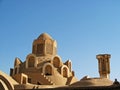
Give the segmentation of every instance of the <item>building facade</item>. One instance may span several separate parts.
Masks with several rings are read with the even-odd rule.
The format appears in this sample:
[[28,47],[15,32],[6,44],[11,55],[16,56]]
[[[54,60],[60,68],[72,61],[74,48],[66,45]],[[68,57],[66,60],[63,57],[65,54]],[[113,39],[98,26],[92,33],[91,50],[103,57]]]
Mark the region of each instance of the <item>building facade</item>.
[[57,43],[56,41],[52,39],[52,37],[45,33],[42,33],[38,38],[33,41],[32,52],[26,56],[26,60],[23,62],[18,58],[16,58],[14,63],[14,67],[15,68],[11,69],[11,77],[15,79],[15,80],[21,84],[27,84],[27,83],[43,85],[68,85],[76,81],[78,81],[77,80],[74,75],[74,71],[72,71],[72,64],[70,60],[68,60],[64,63],[63,63],[61,58],[58,54],[57,56]]
[[100,77],[95,78],[91,78],[87,76],[85,76],[80,80],[77,79],[73,70],[72,69],[72,62],[69,60],[65,61],[67,62],[62,62],[62,61],[61,57],[57,54],[57,43],[51,36],[46,33],[42,33],[38,38],[33,41],[32,48],[32,53],[31,53],[26,56],[26,59],[23,63],[19,58],[15,58],[14,65],[14,67],[10,69],[10,76],[0,71],[0,90],[20,90],[31,89],[29,90],[38,89],[51,89],[49,88],[56,89],[61,89],[59,88],[66,89],[66,88],[71,89],[75,88],[77,89],[91,87],[101,87],[106,86],[108,87],[112,85],[114,83],[109,79],[110,69],[110,55],[108,54],[100,54],[95,57],[99,60],[98,61],[99,71]]

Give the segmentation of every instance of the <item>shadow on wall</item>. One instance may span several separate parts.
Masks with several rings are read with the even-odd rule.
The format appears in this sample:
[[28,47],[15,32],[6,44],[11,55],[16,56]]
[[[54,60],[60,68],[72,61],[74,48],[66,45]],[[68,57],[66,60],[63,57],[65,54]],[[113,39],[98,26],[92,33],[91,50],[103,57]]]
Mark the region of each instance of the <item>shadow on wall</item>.
[[[2,85],[4,84],[0,79],[0,90],[5,90],[4,86]],[[7,88],[7,90],[8,90],[8,89]]]

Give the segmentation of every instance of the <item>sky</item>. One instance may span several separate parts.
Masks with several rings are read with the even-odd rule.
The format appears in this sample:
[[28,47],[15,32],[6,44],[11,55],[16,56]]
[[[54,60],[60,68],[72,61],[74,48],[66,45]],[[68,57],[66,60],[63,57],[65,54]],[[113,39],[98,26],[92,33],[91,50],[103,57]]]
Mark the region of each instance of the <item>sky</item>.
[[96,59],[96,55],[101,54],[111,54],[110,63],[111,71],[110,75],[110,79],[113,80],[116,78],[120,81],[120,70],[119,72],[120,66],[120,0],[0,0],[0,70],[8,74],[9,74],[10,68],[13,68],[14,65],[14,61],[16,57],[20,58],[24,63],[25,60],[27,55],[31,53],[32,49],[32,44],[33,40],[37,38],[40,34],[45,32],[49,34],[53,39],[57,41],[58,47],[58,54],[62,59],[63,62],[67,61],[69,58],[72,62],[72,68],[75,72],[76,77],[80,80],[84,76],[88,75],[91,77],[99,77],[98,68],[98,60]]

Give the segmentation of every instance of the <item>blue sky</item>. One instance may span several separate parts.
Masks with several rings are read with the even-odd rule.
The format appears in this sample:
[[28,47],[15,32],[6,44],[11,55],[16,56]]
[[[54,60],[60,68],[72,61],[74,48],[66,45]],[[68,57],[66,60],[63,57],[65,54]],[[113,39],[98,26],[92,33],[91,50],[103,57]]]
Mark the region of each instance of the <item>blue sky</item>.
[[57,40],[58,46],[58,55],[61,56],[63,62],[64,62],[69,59],[72,61],[73,67],[74,72],[75,70],[75,74],[80,80],[83,76],[88,75],[92,77],[97,77],[99,76],[98,69],[98,62],[96,58],[97,53],[98,54],[102,54],[106,53],[111,54],[111,72],[110,76],[113,81],[115,77],[116,78],[120,81],[120,70],[119,72],[120,67],[119,63],[120,63],[120,11],[120,1],[118,0],[33,0],[0,0],[0,62],[1,60],[0,66],[0,70],[1,70],[9,74],[9,68],[13,68],[14,62],[15,57],[19,57],[22,61],[25,61],[26,56],[32,51],[32,44],[33,40],[37,38],[41,33],[45,32],[49,34],[53,37],[53,39]]

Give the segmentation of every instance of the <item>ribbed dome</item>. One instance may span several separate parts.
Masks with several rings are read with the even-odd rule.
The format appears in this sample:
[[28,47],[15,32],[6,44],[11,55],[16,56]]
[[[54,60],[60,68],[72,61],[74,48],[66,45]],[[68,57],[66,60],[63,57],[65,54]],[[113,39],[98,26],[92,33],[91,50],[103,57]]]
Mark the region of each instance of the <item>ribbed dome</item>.
[[20,59],[19,58],[15,58],[14,66],[16,66],[22,63]]
[[48,39],[52,39],[52,38],[49,34],[45,33],[43,33],[37,38],[40,39],[46,39],[44,40]]

